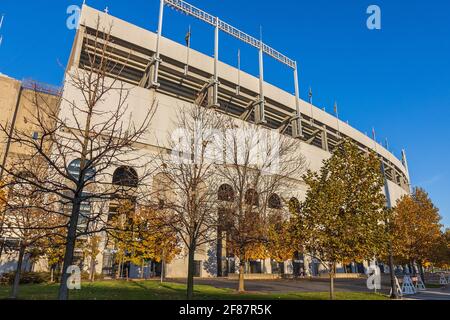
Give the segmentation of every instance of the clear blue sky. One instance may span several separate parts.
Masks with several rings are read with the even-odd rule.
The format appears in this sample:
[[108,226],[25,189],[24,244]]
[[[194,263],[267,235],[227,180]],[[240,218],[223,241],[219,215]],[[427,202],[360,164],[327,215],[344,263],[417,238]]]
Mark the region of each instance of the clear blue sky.
[[[390,148],[398,157],[402,148],[407,149],[412,183],[425,188],[441,211],[446,226],[450,226],[450,132],[450,2],[446,0],[345,0],[284,1],[238,0],[190,0],[194,4],[257,37],[262,24],[265,42],[298,61],[300,65],[300,81],[302,98],[306,99],[309,85],[313,88],[315,104],[331,112],[334,100],[339,102],[341,118],[363,132],[370,132],[375,125],[378,140],[389,139]],[[66,7],[83,1],[48,0],[34,1],[0,0],[0,14],[6,15],[2,30],[3,43],[0,49],[0,72],[20,79],[29,77],[53,84],[60,84],[75,32],[66,28]],[[87,0],[88,4],[101,10],[108,6],[111,14],[151,30],[156,31],[159,0],[120,1],[116,0]],[[167,9],[164,35],[182,43],[190,23],[192,26],[192,47],[208,54],[213,54],[213,29],[194,20]],[[236,53],[239,47],[242,51],[242,68],[253,74],[258,74],[256,51],[224,35],[221,38],[220,60],[236,65]],[[293,87],[291,72],[281,65],[266,58],[266,80],[291,92]],[[382,30],[369,31],[366,26],[366,8],[372,4],[380,5],[382,12]]]

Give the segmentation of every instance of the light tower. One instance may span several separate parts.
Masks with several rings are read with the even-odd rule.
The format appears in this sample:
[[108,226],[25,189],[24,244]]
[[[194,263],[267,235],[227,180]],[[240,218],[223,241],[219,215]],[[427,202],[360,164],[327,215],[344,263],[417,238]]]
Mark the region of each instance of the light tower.
[[303,138],[302,129],[298,77],[298,69],[297,62],[291,59],[264,43],[261,39],[259,40],[236,28],[225,22],[218,17],[210,14],[182,0],[160,0],[160,4],[156,48],[155,54],[149,63],[146,71],[148,75],[145,79],[150,79],[145,86],[149,87],[159,88],[158,75],[159,69],[162,62],[160,55],[160,44],[162,36],[164,13],[164,7],[167,6],[175,10],[204,22],[214,28],[214,70],[211,71],[213,75],[209,82],[204,85],[200,97],[208,96],[208,107],[219,107],[218,95],[220,86],[219,77],[219,33],[221,31],[257,49],[259,62],[259,94],[256,100],[250,103],[242,116],[246,121],[252,112],[254,112],[256,124],[265,124],[264,73],[264,54],[289,67],[293,71],[294,77],[295,99],[295,113],[285,122],[292,125],[292,135],[296,138]]

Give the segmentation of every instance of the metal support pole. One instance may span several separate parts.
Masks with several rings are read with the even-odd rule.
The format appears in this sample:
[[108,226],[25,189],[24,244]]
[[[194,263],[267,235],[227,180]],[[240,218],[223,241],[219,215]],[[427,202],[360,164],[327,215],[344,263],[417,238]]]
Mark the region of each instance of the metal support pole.
[[309,89],[308,98],[309,96],[310,111],[310,115],[311,119],[310,120],[311,125],[315,124],[314,123],[314,119],[313,102],[313,95],[311,87]]
[[295,138],[299,138],[303,137],[302,126],[301,122],[302,118],[300,108],[299,84],[298,79],[298,71],[297,64],[295,61],[294,76],[295,97],[296,117],[294,120],[293,127],[293,137]]
[[241,62],[240,49],[238,49],[238,62],[237,60],[238,67],[238,71],[237,84],[238,82],[236,89],[236,95],[240,95],[241,79]]
[[215,32],[214,56],[214,90],[213,95],[214,95],[213,99],[213,103],[214,107],[218,107],[219,106],[218,101],[218,90],[219,82],[218,73],[219,53],[219,19],[220,18],[216,17]]
[[322,147],[324,150],[328,152],[329,151],[328,138],[327,130],[326,125],[323,125],[322,140]]
[[339,114],[338,105],[336,101],[335,100],[334,106],[334,110],[337,122],[337,133],[339,139],[341,137],[340,128],[340,123]]
[[255,112],[255,123],[258,124],[262,124],[266,122],[265,117],[265,106],[264,85],[264,54],[263,49],[262,34],[261,37],[259,51],[259,101],[257,110]]
[[413,191],[411,186],[409,172],[408,163],[406,155],[406,152],[403,148],[402,153],[402,162],[407,174],[407,180],[408,178],[407,185],[408,183],[409,192],[412,193],[412,191]]
[[185,76],[187,76],[189,72],[190,53],[191,41],[191,27],[189,24],[189,27],[187,37],[187,54],[185,70]]
[[162,34],[163,22],[164,8],[165,4],[165,0],[160,0],[160,6],[159,17],[158,28],[157,39],[155,55],[154,57],[155,61],[154,71],[152,85],[158,87],[159,85],[158,80],[159,66],[161,61],[160,56],[160,45]]

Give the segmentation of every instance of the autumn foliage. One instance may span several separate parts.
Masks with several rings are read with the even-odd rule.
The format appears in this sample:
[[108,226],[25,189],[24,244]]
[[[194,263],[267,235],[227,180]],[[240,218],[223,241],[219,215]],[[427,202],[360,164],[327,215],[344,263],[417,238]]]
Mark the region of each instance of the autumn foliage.
[[440,259],[436,257],[439,250],[437,249],[441,244],[443,237],[441,230],[442,226],[440,223],[441,218],[438,210],[432,202],[427,193],[422,188],[416,188],[412,195],[404,195],[398,202],[394,213],[392,230],[393,236],[393,249],[398,263],[415,263],[423,264],[427,261],[435,261]]

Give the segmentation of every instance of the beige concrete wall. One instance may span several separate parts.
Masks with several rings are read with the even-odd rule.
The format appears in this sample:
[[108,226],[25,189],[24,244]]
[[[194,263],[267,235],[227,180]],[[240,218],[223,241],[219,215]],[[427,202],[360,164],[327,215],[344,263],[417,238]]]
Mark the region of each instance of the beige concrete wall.
[[[8,131],[13,119],[14,114],[17,106],[17,112],[14,127],[18,132],[24,133],[31,138],[35,132],[42,137],[42,131],[37,124],[36,117],[38,113],[38,109],[45,110],[57,110],[59,100],[56,96],[38,92],[28,89],[21,89],[21,82],[17,80],[0,75],[0,122],[2,126],[8,126]],[[6,166],[11,165],[18,156],[26,156],[32,154],[32,150],[26,148],[22,145],[13,142],[10,146]],[[4,153],[6,148],[7,140],[6,135],[0,129],[0,161],[3,161]],[[40,117],[50,125],[50,121],[45,117]]]
[[[141,151],[144,156],[151,147],[165,145],[168,138],[175,128],[175,116],[177,108],[187,106],[186,102],[159,92],[129,85],[125,85],[131,91],[127,101],[128,109],[128,114],[123,117],[137,123],[142,120],[148,107],[155,101],[158,107],[148,133],[142,140],[144,147]],[[84,6],[81,19],[81,23],[88,26],[95,27],[95,21],[98,15],[102,18],[103,23],[113,22],[113,35],[154,51],[156,40],[155,34],[118,19]],[[339,126],[341,132],[366,146],[370,149],[374,149],[397,166],[407,174],[400,160],[384,148],[362,133],[318,108],[314,106],[314,115],[317,120],[335,129]],[[297,152],[306,159],[308,169],[319,170],[324,160],[330,157],[330,153],[302,141]],[[295,100],[293,95],[265,82],[265,93],[267,97],[291,107],[294,112]],[[185,61],[185,51],[183,46],[163,37],[161,45],[162,54],[180,61]],[[187,273],[187,255],[181,255],[167,266],[167,277],[185,277]],[[213,59],[192,49],[191,56],[191,66],[210,73],[213,69]],[[64,92],[65,97],[80,105],[84,104],[83,99],[79,91],[66,81]],[[236,82],[237,69],[223,63],[219,63],[219,76],[225,79]],[[241,74],[241,85],[256,92],[258,91],[258,79],[246,73]],[[299,180],[297,190],[285,190],[285,198],[296,196],[299,200],[303,200],[306,194],[306,186]],[[117,93],[111,92],[99,106],[100,110],[106,111],[115,105],[118,97]],[[391,202],[395,203],[397,199],[407,192],[390,181]],[[61,115],[70,115],[72,110],[70,104],[63,104],[61,108]],[[310,106],[305,101],[301,101],[301,111],[306,114],[310,114]],[[205,261],[209,258],[204,250],[196,255],[196,260]],[[68,72],[83,72],[76,69],[76,65],[68,68]],[[202,277],[214,276],[202,269]],[[73,56],[70,60],[77,61],[77,57]],[[76,47],[72,52],[79,52]],[[124,126],[129,125],[126,120]],[[82,118],[77,119],[82,122]]]
[[[6,125],[11,123],[18,98],[19,92],[21,85],[20,81],[1,75],[0,76],[0,123],[2,127],[5,127]],[[6,143],[6,135],[0,129],[0,161],[2,160],[4,155]]]
[[[150,31],[131,24],[125,21],[84,5],[80,21],[82,25],[95,28],[99,16],[103,25],[113,25],[112,35],[142,47],[154,51],[156,47],[156,34]],[[336,130],[339,128],[340,132],[350,137],[364,145],[368,148],[374,150],[397,166],[408,177],[406,170],[400,160],[382,146],[361,132],[318,107],[313,106],[313,110],[315,119]],[[295,110],[295,98],[293,94],[285,91],[269,83],[265,82],[264,87],[265,96],[291,108],[293,113]],[[186,47],[169,39],[163,37],[161,41],[161,55],[168,56],[178,61],[186,61],[187,55]],[[212,74],[214,67],[214,59],[209,56],[195,50],[190,50],[190,66]],[[232,82],[237,82],[238,69],[219,61],[218,71],[219,77]],[[258,93],[259,79],[247,73],[241,71],[241,86]],[[302,113],[308,115],[311,113],[309,103],[305,101],[300,100],[300,108]]]
[[[42,111],[50,108],[55,111],[58,106],[59,97],[43,93],[36,92],[32,90],[25,89],[21,93],[15,128],[21,132],[25,133],[30,137],[32,137],[34,133],[37,133],[39,138],[42,136],[42,130],[36,122],[36,116],[40,113],[44,121],[48,121],[48,125],[51,126],[50,120],[42,115],[46,115]],[[10,156],[21,155],[29,155],[33,150],[24,148],[24,146],[16,144],[12,144],[10,150]]]
[[[157,146],[167,146],[167,139],[176,128],[176,116],[178,108],[189,107],[188,103],[171,96],[155,91],[129,85],[130,92],[127,103],[128,107],[128,113],[124,117],[125,121],[124,125],[127,126],[129,121],[138,123],[145,115],[146,110],[155,102],[157,107],[153,120],[149,128],[148,132],[141,141],[145,147],[138,152],[143,155],[140,158],[142,162],[148,160],[151,148]],[[298,151],[298,156],[304,157],[308,169],[316,170],[320,169],[324,160],[329,158],[331,154],[319,148],[304,142],[300,142]],[[167,277],[172,278],[186,277],[187,272],[187,255],[181,255],[167,266]],[[305,199],[307,188],[301,181],[298,181],[298,188],[294,190],[286,190],[281,196],[285,198],[296,197],[301,201]],[[83,101],[79,91],[70,85],[70,83],[66,83],[65,90],[65,97],[82,105]],[[99,104],[99,110],[108,110],[109,107],[114,106],[114,101],[117,101],[118,92],[110,92],[109,96]],[[393,204],[406,192],[396,184],[389,182],[391,200]],[[213,276],[205,267],[205,263],[208,259],[207,250],[197,253],[196,260],[203,260],[202,277],[209,277]],[[61,109],[62,115],[69,115],[71,111],[68,104],[63,103]],[[270,260],[266,265],[270,269]],[[117,168],[111,168],[111,173],[116,169]],[[99,117],[98,121],[102,121]]]

